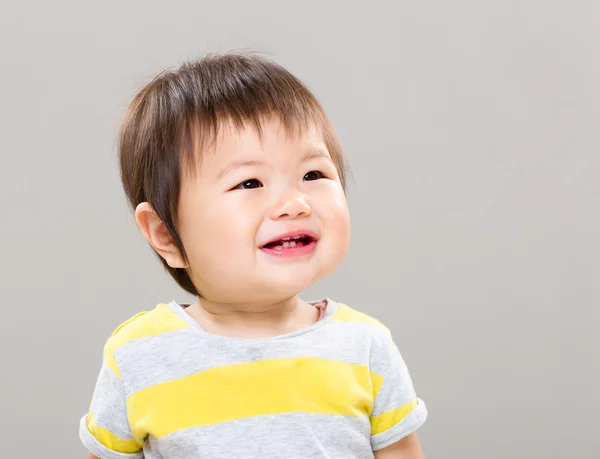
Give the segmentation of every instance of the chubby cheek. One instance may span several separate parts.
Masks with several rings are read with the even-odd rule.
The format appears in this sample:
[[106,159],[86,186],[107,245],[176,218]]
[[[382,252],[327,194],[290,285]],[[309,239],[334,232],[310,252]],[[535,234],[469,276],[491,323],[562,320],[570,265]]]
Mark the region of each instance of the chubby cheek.
[[349,247],[351,235],[351,227],[348,206],[343,192],[338,194],[334,195],[334,199],[330,200],[328,205],[324,206],[321,210],[322,220],[324,224],[327,235],[328,255],[334,258],[336,262],[340,262],[345,256]]
[[190,226],[194,231],[188,231],[189,246],[194,253],[194,264],[198,266],[205,266],[210,263],[212,271],[229,271],[234,267],[247,265],[249,256],[253,256],[255,244],[256,224],[253,220],[247,208],[232,208],[226,205],[204,206],[202,213],[198,214]]

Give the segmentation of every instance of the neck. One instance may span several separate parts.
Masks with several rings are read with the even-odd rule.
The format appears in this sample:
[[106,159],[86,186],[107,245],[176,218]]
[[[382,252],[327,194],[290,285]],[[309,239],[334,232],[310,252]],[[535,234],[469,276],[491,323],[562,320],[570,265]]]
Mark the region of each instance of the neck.
[[274,302],[255,304],[241,304],[212,301],[206,298],[201,298],[187,309],[189,314],[208,332],[226,336],[248,338],[266,337],[292,332],[310,326],[318,320],[319,311],[313,306],[301,300],[297,295]]
[[242,321],[258,321],[281,320],[294,313],[302,302],[296,294],[294,296],[274,302],[262,303],[255,304],[251,303],[239,304],[212,301],[206,298],[200,298],[193,306],[216,322],[226,323]]

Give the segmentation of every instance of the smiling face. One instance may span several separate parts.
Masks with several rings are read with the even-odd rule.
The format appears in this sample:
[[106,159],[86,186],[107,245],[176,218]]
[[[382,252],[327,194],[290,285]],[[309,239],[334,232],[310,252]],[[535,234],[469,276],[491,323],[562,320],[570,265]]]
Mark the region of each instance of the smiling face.
[[262,136],[251,126],[238,130],[232,127],[222,129],[213,151],[204,152],[195,175],[183,181],[179,203],[179,226],[181,238],[188,257],[190,275],[201,296],[214,302],[252,304],[268,301],[280,301],[298,293],[337,268],[346,255],[350,240],[350,223],[345,195],[336,169],[319,131],[313,127],[295,135],[287,132],[278,119],[274,117],[263,121]]

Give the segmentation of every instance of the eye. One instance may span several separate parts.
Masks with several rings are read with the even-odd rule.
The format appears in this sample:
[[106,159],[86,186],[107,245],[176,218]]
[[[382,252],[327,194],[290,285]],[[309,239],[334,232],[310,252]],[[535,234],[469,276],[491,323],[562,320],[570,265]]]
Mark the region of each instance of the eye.
[[233,188],[234,189],[252,189],[256,188],[263,187],[263,185],[259,180],[255,179],[250,179],[243,182],[242,182]]
[[310,171],[304,176],[303,180],[308,181],[312,181],[324,178],[325,176],[319,171]]

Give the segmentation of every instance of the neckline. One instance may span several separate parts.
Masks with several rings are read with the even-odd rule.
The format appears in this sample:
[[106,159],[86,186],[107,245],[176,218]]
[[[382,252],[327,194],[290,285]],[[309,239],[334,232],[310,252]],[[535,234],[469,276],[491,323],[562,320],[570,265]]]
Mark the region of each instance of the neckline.
[[315,306],[321,303],[325,303],[325,310],[320,319],[310,326],[291,332],[283,334],[260,338],[238,338],[223,336],[208,332],[202,328],[200,324],[189,314],[181,304],[174,300],[167,304],[170,309],[196,332],[201,334],[208,338],[226,341],[244,343],[254,343],[266,342],[289,339],[298,336],[308,333],[318,329],[330,321],[337,311],[339,306],[336,302],[327,297],[320,300],[314,301],[308,301],[308,303]]

